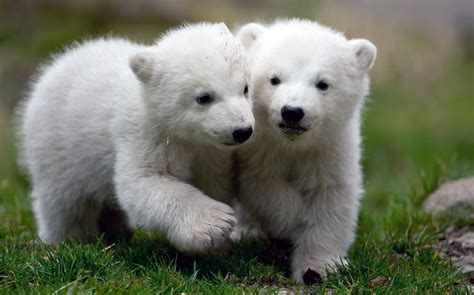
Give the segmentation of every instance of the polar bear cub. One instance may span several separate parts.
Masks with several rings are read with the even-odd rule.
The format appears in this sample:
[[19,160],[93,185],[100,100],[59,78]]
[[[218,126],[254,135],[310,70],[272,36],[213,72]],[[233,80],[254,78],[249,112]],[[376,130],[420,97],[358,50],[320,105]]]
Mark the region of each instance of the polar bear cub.
[[[247,62],[239,41],[223,24],[200,23],[171,30],[153,46],[143,46],[119,39],[105,39],[90,41],[69,50],[44,70],[22,110],[20,132],[24,162],[31,176],[33,205],[40,237],[44,242],[55,244],[66,238],[85,240],[96,237],[103,229],[121,230],[137,226],[163,233],[179,249],[192,252],[204,252],[226,245],[232,227],[235,222],[233,210],[226,204],[232,199],[231,182],[232,148],[246,141],[252,134],[254,119],[247,95]],[[126,219],[117,214],[102,216],[100,212],[119,212],[124,210]]]
[[342,34],[311,21],[294,19],[278,21],[268,27],[254,23],[243,26],[238,33],[243,45],[250,54],[251,71],[250,95],[253,100],[256,125],[253,140],[238,151],[240,171],[239,182],[239,203],[250,215],[254,215],[265,234],[270,237],[290,240],[293,246],[291,262],[293,278],[299,282],[312,282],[325,276],[327,270],[343,262],[349,248],[354,239],[358,214],[359,198],[363,190],[360,162],[360,115],[364,97],[368,94],[369,84],[368,72],[376,58],[376,48],[371,42],[361,39],[347,40]]

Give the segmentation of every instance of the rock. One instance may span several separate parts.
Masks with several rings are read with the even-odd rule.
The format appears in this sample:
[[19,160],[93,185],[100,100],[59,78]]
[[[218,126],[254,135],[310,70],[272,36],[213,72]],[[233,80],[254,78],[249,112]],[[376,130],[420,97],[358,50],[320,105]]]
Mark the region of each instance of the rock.
[[[427,198],[424,204],[424,209],[428,212],[435,214],[453,210],[454,209],[463,209],[463,211],[454,211],[458,214],[466,215],[469,217],[474,217],[474,177],[469,177],[446,183],[441,186]],[[465,227],[451,229],[439,240],[436,246],[443,255],[449,257],[454,266],[458,267],[461,271],[469,276],[469,281],[467,281],[468,288],[474,291],[474,282],[470,279],[474,271],[474,229],[467,226]]]
[[431,213],[439,213],[451,208],[462,205],[474,208],[474,177],[469,177],[454,181],[445,183],[428,197],[424,204],[425,210]]
[[283,288],[284,289],[280,289],[277,294],[280,295],[290,295],[294,294],[294,293],[288,290]]

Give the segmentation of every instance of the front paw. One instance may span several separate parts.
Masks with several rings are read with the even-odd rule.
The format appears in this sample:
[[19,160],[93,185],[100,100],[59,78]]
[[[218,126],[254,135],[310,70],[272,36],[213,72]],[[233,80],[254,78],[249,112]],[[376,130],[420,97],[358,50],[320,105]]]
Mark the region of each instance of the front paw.
[[308,284],[308,285],[322,283],[327,277],[327,271],[336,271],[338,266],[343,265],[347,265],[347,259],[340,257],[335,258],[317,259],[305,259],[300,262],[298,261],[293,261],[292,266],[292,277],[296,282]]
[[296,269],[292,269],[292,276],[293,280],[299,283],[303,283],[308,285],[317,284],[323,282],[325,278],[325,271],[319,267],[316,271],[316,267],[312,268],[307,266]]
[[185,222],[176,225],[174,233],[170,238],[171,240],[179,250],[190,253],[205,254],[218,254],[226,252],[230,249],[231,245],[230,235],[233,227],[237,221],[234,215],[233,209],[227,205],[213,200],[209,200],[203,204],[196,204],[189,211]]

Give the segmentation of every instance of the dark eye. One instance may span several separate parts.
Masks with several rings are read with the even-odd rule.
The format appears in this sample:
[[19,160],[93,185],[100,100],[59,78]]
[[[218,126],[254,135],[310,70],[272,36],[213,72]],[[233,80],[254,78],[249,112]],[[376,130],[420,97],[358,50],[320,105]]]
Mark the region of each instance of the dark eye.
[[322,91],[326,91],[329,87],[328,83],[324,82],[325,81],[321,81],[317,83],[316,86],[318,89]]
[[199,104],[203,105],[210,104],[213,100],[213,99],[210,94],[206,93],[205,93],[201,95],[197,97],[196,96],[196,100]]
[[248,95],[248,85],[245,85],[243,94],[244,94],[245,97],[249,96]]
[[270,80],[271,85],[275,86],[280,84],[281,83],[280,79],[276,76],[273,76]]

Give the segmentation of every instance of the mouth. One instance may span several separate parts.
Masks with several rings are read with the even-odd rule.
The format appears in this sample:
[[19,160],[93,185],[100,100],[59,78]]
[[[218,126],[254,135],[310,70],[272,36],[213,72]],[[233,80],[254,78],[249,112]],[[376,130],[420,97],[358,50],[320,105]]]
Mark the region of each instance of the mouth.
[[233,150],[239,147],[240,145],[241,144],[230,142],[218,142],[214,141],[212,142],[208,142],[209,145],[219,150]]
[[299,125],[295,124],[289,124],[281,123],[280,122],[279,127],[283,133],[289,134],[292,135],[299,135],[307,131],[307,128],[305,128]]

